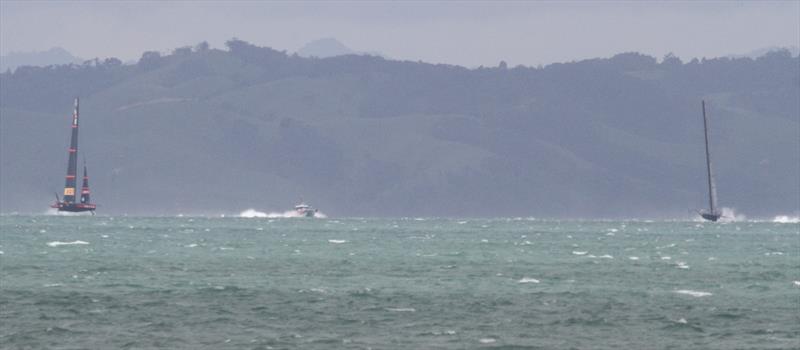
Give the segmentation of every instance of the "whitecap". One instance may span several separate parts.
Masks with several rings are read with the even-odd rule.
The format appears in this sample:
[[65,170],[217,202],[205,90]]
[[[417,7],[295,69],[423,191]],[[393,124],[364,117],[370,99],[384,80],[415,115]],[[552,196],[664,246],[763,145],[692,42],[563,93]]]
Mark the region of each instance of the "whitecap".
[[537,279],[533,278],[523,277],[522,279],[518,280],[518,283],[533,283],[537,284],[541,282]]
[[589,252],[583,251],[572,251],[572,254],[577,255],[585,255]]
[[606,254],[598,257],[599,258],[613,259],[613,256]]
[[686,324],[688,323],[686,319],[685,318],[681,318],[677,321],[675,322],[682,324]]
[[639,257],[633,256],[629,257],[630,260],[639,260]]
[[240,212],[239,217],[242,218],[283,218],[300,217],[300,214],[293,210],[288,211],[284,212],[272,212],[268,213],[255,210],[251,208],[244,211]]
[[661,260],[671,260],[671,257],[669,256],[663,256],[662,255]]
[[386,308],[387,311],[396,312],[415,312],[417,311],[413,308]]
[[800,286],[800,281],[793,281],[793,284],[796,286]]
[[51,284],[45,284],[42,286],[48,288],[53,287],[58,287],[63,285],[60,283],[53,283]]
[[800,223],[800,217],[797,216],[793,217],[788,216],[784,215],[778,215],[780,216],[775,216],[773,220],[774,223]]
[[688,266],[685,262],[679,261],[677,263],[677,267],[683,269],[689,269],[689,264]]
[[110,236],[108,235],[104,234],[100,236],[103,238],[107,238]]
[[186,245],[185,247],[192,248],[199,246],[195,243],[191,243],[193,244]]
[[481,242],[483,243],[487,243],[490,242],[486,239],[481,239]]
[[702,297],[714,295],[712,293],[708,292],[699,291],[687,290],[678,290],[674,293],[689,295],[695,297]]
[[48,242],[47,245],[51,247],[55,247],[65,245],[88,245],[89,243],[84,241],[78,240],[70,242],[66,242],[56,241]]
[[345,240],[341,240],[329,239],[328,241],[329,243],[338,244],[342,244],[348,242]]
[[496,339],[492,338],[482,338],[478,340],[480,341],[479,342],[483,344],[488,344],[495,343],[496,341]]

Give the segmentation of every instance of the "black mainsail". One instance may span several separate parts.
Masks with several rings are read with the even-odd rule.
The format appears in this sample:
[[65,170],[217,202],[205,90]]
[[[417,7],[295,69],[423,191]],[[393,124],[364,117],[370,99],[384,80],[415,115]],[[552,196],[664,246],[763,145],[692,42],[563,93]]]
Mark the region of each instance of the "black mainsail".
[[715,222],[722,216],[717,207],[717,199],[716,188],[714,180],[709,145],[709,122],[706,114],[705,103],[703,99],[702,103],[702,107],[705,141],[705,149],[707,169],[709,204],[709,211],[701,211],[700,214],[704,219]]
[[74,104],[74,111],[72,117],[70,146],[68,150],[69,155],[68,160],[67,172],[63,196],[63,200],[59,200],[56,195],[56,202],[51,207],[56,208],[60,211],[71,212],[78,212],[91,211],[93,215],[96,208],[95,204],[90,203],[89,197],[89,193],[88,177],[85,164],[84,169],[83,185],[81,191],[80,202],[76,202],[76,196],[78,148],[79,109],[79,99],[76,98]]
[[81,192],[81,196],[80,203],[90,203],[90,197],[89,180],[88,175],[87,168],[85,164],[85,159],[84,161],[83,176],[83,180]]

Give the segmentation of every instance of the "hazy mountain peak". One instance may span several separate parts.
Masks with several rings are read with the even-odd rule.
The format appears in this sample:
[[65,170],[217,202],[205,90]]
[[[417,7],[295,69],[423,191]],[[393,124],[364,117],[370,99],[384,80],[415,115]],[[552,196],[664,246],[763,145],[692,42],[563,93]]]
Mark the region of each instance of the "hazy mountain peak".
[[20,52],[11,52],[6,55],[0,56],[0,72],[9,69],[13,70],[21,66],[45,66],[57,64],[82,63],[83,59],[74,56],[66,50],[60,47],[54,47],[44,51]]
[[298,55],[306,57],[317,57],[322,58],[338,56],[357,53],[355,51],[349,48],[334,38],[322,38],[309,42],[297,51]]

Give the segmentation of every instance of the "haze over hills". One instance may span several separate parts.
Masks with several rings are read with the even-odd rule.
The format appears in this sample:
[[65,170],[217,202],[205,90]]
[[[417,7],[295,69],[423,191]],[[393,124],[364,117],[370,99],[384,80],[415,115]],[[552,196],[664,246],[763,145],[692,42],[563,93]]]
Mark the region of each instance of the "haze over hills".
[[309,42],[297,51],[297,54],[304,57],[314,57],[323,58],[339,56],[342,55],[355,54],[357,53],[334,38],[322,38]]
[[45,51],[25,52],[11,52],[6,55],[0,56],[0,71],[4,72],[8,70],[12,71],[18,67],[23,66],[44,66],[53,65],[76,64],[82,63],[84,60],[74,56],[65,49],[58,47],[54,47]]
[[321,39],[314,40],[306,44],[296,52],[297,54],[303,57],[307,57],[326,58],[345,55],[365,55],[378,56],[386,58],[384,55],[376,52],[358,52],[353,50],[334,38],[323,38]]
[[720,203],[754,217],[800,212],[800,60],[786,51],[774,51],[758,58],[727,58],[681,61],[674,57],[658,59],[635,53],[536,68],[500,66],[474,69],[353,55],[309,59],[232,39],[227,50],[209,49],[207,45],[179,49],[167,56],[147,51],[135,66],[109,59],[79,66],[23,67],[0,77],[0,212],[43,212],[63,185],[72,99],[80,95],[82,116],[80,156],[88,160],[94,197],[101,213],[158,214],[237,213],[243,209],[286,210],[302,198],[333,216],[525,216],[548,217],[687,217],[687,210],[703,208],[706,196],[700,99],[707,99],[712,125],[712,144]]

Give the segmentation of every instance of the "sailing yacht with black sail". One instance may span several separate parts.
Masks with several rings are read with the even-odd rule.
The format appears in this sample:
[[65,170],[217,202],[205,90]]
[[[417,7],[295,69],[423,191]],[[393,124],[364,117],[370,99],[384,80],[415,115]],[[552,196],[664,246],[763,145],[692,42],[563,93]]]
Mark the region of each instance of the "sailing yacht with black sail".
[[71,127],[72,130],[70,143],[67,172],[65,186],[63,194],[63,201],[59,199],[57,192],[56,195],[56,202],[51,207],[56,209],[60,212],[83,212],[90,211],[93,215],[96,208],[96,205],[90,202],[90,194],[87,169],[84,161],[84,168],[83,181],[80,196],[80,201],[76,201],[76,181],[78,154],[78,138],[79,116],[79,99],[75,98]]
[[709,144],[709,125],[708,118],[706,114],[705,103],[703,99],[702,104],[702,109],[704,126],[705,144],[705,148],[707,171],[709,202],[709,209],[700,211],[700,214],[704,219],[715,222],[722,216],[717,207],[717,201],[716,188],[713,175]]

